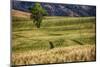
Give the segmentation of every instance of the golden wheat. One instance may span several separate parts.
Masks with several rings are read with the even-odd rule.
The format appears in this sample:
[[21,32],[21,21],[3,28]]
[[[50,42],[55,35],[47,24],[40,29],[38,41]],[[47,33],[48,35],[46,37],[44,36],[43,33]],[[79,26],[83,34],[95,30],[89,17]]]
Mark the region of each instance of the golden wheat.
[[55,63],[70,62],[85,61],[91,61],[96,60],[95,47],[95,45],[79,45],[81,46],[77,45],[79,46],[71,46],[67,47],[55,48],[50,50],[44,51],[45,50],[41,50],[35,51],[37,50],[32,50],[27,52],[23,52],[22,54],[22,52],[18,53],[12,53],[12,62],[14,65],[18,65],[33,64],[42,64],[51,63]]

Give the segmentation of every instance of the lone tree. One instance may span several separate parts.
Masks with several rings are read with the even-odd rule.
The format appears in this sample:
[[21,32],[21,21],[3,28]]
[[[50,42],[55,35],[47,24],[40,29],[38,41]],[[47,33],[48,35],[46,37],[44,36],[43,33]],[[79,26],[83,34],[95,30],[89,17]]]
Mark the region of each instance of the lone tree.
[[35,3],[34,6],[29,8],[29,9],[31,13],[31,19],[33,19],[33,23],[35,23],[36,27],[39,28],[40,28],[41,23],[43,19],[43,16],[47,15],[47,13],[45,9],[41,7],[43,6],[40,5],[40,3]]

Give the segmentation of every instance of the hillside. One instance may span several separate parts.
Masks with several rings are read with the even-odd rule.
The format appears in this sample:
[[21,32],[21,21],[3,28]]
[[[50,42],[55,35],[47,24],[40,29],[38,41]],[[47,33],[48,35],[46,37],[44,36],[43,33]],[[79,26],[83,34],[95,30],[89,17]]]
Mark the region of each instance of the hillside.
[[12,16],[17,17],[28,18],[26,19],[30,18],[31,13],[30,15],[30,13],[18,10],[14,10],[13,8],[12,12]]
[[[44,19],[43,20],[40,30],[39,28],[38,30],[32,20],[30,20],[24,21],[26,20],[13,21],[12,24],[13,28],[12,29],[12,64],[15,65],[20,65],[37,64],[41,64],[58,63],[70,62],[87,61],[94,61],[96,60],[95,47],[95,41],[96,43],[95,36],[96,38],[95,29],[95,17],[63,17],[53,16],[49,16]],[[51,41],[54,46],[55,47],[51,49],[49,42],[50,43]]]
[[[82,5],[68,4],[63,4],[49,3],[44,3],[42,2],[40,3],[43,8],[46,9],[46,10],[50,16],[96,16],[96,6]],[[29,12],[28,8],[34,6],[34,2],[30,2],[20,1],[12,1],[12,8],[15,9],[27,12]]]

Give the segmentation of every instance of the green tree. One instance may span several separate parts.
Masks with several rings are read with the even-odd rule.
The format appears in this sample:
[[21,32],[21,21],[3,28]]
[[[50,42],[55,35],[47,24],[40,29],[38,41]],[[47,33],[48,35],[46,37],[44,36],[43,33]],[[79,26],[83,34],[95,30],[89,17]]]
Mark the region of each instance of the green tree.
[[40,5],[40,3],[35,3],[33,7],[29,8],[30,11],[32,15],[31,16],[32,20],[33,18],[33,23],[35,23],[36,27],[39,28],[40,28],[41,22],[42,24],[43,16],[47,15],[47,13],[45,9],[41,7],[43,6]]

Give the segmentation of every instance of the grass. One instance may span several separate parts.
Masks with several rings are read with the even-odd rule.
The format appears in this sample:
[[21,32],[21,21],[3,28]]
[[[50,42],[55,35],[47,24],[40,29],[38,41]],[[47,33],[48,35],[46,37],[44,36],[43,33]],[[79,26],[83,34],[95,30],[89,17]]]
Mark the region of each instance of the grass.
[[[38,30],[32,21],[33,20],[23,18],[21,19],[22,18],[13,17],[12,27],[12,63],[16,65],[23,64],[36,64],[53,63],[58,63],[69,62],[86,61],[90,61],[95,60],[95,43],[96,39],[95,28],[95,21],[96,23],[95,17],[59,17],[55,16],[49,17],[50,16],[46,17],[45,17],[41,25],[41,28],[39,29]],[[53,47],[51,50],[50,42],[52,42],[53,46]],[[49,58],[46,60],[44,59]],[[61,52],[63,53],[60,53]]]

